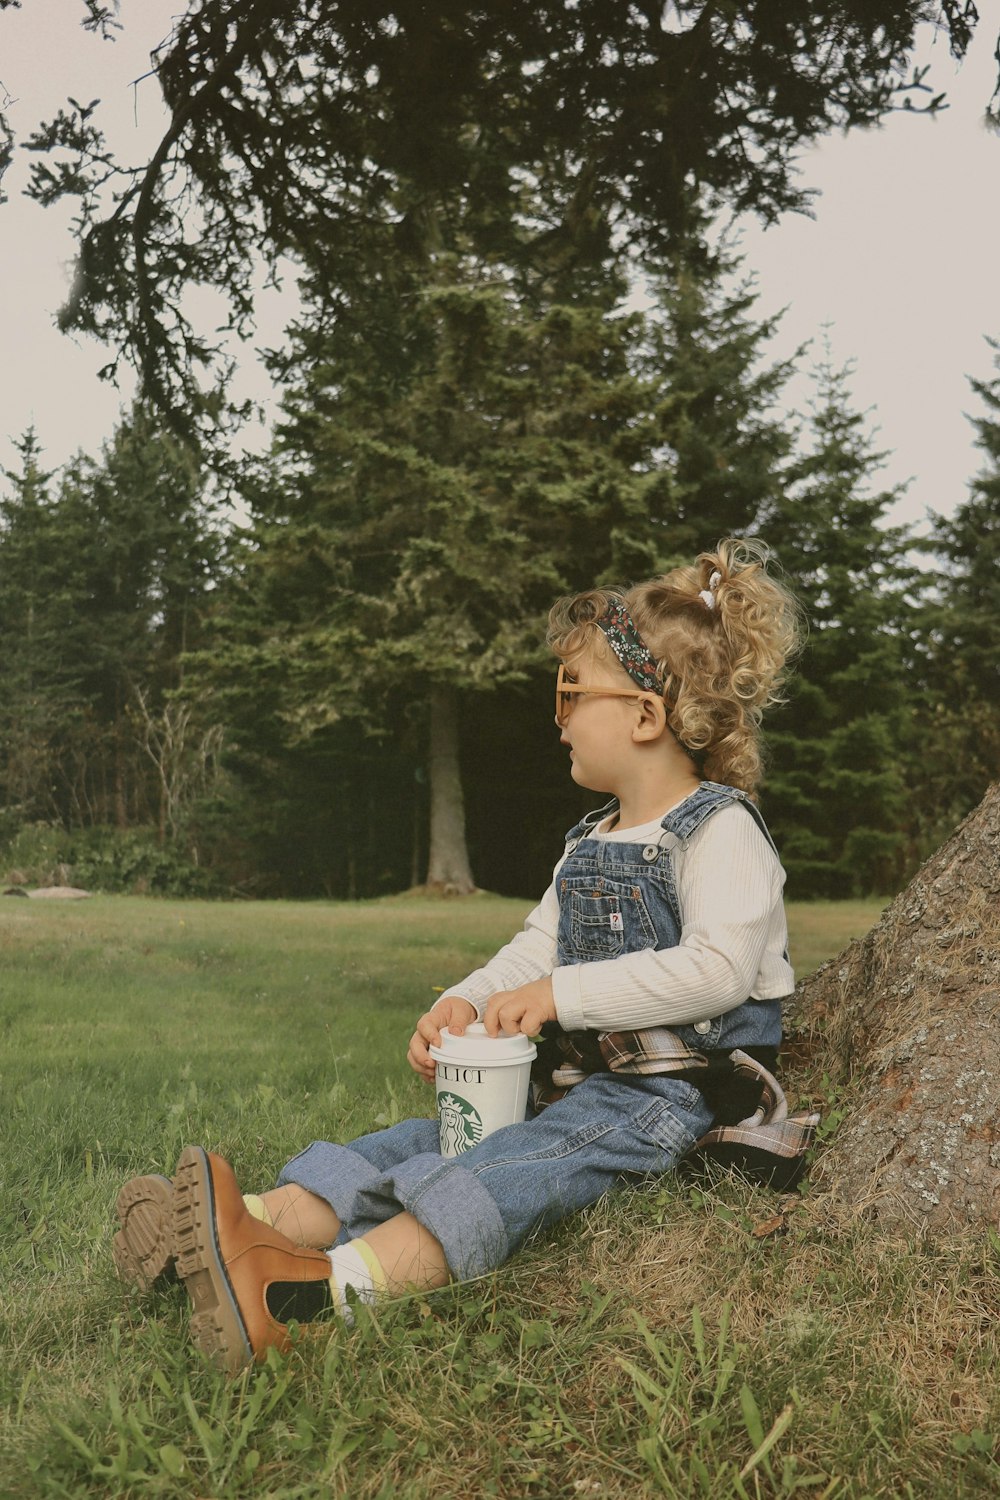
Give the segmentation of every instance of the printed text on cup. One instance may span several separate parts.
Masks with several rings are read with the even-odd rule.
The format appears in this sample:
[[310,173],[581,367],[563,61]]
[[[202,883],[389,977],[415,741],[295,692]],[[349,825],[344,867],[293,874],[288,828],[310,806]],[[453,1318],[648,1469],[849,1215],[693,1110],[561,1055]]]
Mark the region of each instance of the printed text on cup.
[[437,1066],[442,1080],[448,1082],[479,1083],[483,1082],[483,1074],[481,1069],[473,1067],[461,1067],[451,1064],[438,1062]]

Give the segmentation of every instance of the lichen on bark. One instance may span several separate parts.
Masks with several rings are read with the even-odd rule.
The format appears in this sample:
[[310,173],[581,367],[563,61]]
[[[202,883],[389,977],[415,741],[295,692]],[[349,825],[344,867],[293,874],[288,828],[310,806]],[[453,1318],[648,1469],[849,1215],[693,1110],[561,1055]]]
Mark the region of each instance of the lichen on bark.
[[1000,1217],[1000,786],[999,782],[883,914],[876,927],[799,985],[786,1027],[793,1047],[808,1054],[810,1068],[840,1095],[848,1108],[828,1148],[820,1153],[811,1175],[815,1185],[888,1227],[936,1233],[996,1226]]

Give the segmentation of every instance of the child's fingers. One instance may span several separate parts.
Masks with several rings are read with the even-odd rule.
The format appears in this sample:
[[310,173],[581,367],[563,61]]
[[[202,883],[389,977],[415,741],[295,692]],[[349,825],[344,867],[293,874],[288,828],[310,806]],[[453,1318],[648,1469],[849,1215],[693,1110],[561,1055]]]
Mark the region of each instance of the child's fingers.
[[476,1009],[471,1002],[461,997],[456,996],[449,999],[447,1013],[444,1023],[454,1035],[463,1035],[468,1024],[475,1019]]
[[489,1002],[483,1016],[483,1022],[488,1036],[495,1038],[499,1033],[499,1025],[498,1014],[501,1002],[498,996],[493,996]]
[[429,1070],[433,1074],[434,1064],[429,1055],[427,1042],[422,1034],[418,1023],[418,1029],[411,1038],[407,1054],[407,1058],[414,1069],[426,1075]]
[[498,992],[489,1003],[486,1020],[488,1034],[495,1038],[501,1035],[513,1035],[517,1033],[521,1016],[527,1004],[517,991]]
[[407,1059],[410,1065],[421,1077],[426,1082],[433,1083],[435,1076],[435,1066],[433,1061],[422,1061],[419,1054],[411,1047],[407,1055]]
[[489,1036],[496,1038],[502,1034],[515,1036],[521,1028],[520,1023],[523,1014],[527,1008],[524,1001],[517,998],[516,993],[509,992],[494,997],[489,1003],[483,1020]]
[[441,1039],[439,1026],[431,1011],[421,1016],[417,1024],[417,1033],[427,1045],[439,1046]]
[[532,1036],[538,1033],[550,1013],[542,998],[538,996],[539,984],[533,983],[514,990],[495,994],[488,1003],[483,1018],[487,1033],[491,1037],[523,1035]]
[[411,1067],[420,1074],[426,1082],[433,1083],[435,1078],[435,1064],[427,1048],[441,1045],[441,1028],[446,1027],[456,1035],[463,1035],[467,1026],[475,1017],[476,1009],[471,1003],[460,997],[451,997],[447,1000],[439,1002],[431,1010],[420,1017],[408,1048],[407,1059]]

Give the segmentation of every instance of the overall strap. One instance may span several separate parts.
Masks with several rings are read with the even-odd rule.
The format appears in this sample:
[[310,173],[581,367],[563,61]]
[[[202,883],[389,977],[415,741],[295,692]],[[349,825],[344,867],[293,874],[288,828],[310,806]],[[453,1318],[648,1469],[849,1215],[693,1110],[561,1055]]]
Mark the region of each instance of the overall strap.
[[776,854],[777,850],[773,839],[759,810],[744,792],[731,786],[705,781],[691,796],[665,816],[661,823],[662,830],[684,843],[710,816],[725,806],[740,804],[749,813]]
[[743,798],[743,805],[753,818],[758,827],[777,856],[778,851],[773,838],[758,807],[747,798]]
[[618,810],[618,800],[614,798],[602,807],[589,813],[568,831],[565,837],[566,844],[573,847],[592,832],[602,822]]
[[[662,820],[660,840],[663,847],[669,849],[673,847],[676,840],[684,841],[710,816],[725,806],[741,804],[752,817],[780,863],[780,856],[772,836],[758,808],[742,791],[717,783],[703,782],[694,794]],[[788,962],[789,954],[786,945],[783,958]]]
[[[703,781],[695,791],[661,820],[660,846],[665,849],[673,848],[677,842],[684,842],[712,815],[723,807],[739,803],[749,813],[776,854],[777,848],[760,811],[744,792],[725,784]],[[568,831],[565,837],[566,845],[574,847],[610,816],[618,811],[618,800],[613,798],[602,807],[589,813]]]

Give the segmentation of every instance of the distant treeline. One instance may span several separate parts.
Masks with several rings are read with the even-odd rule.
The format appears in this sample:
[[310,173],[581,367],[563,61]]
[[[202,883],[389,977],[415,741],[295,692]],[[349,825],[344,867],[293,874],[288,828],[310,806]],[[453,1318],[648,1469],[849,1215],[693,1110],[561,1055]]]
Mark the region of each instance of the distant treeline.
[[[898,492],[879,487],[881,457],[849,393],[849,375],[819,353],[810,410],[797,419],[778,415],[792,364],[766,361],[773,320],[753,320],[753,289],[702,244],[698,255],[645,268],[649,309],[629,312],[622,281],[556,274],[525,287],[449,256],[379,282],[368,305],[328,321],[318,294],[271,370],[284,398],[271,452],[220,475],[205,468],[144,409],[136,409],[102,451],[49,474],[35,433],[21,435],[0,502],[0,868],[8,880],[62,877],[106,888],[355,898],[430,881],[531,896],[545,885],[563,833],[593,801],[572,785],[552,720],[552,667],[542,645],[547,606],[561,591],[650,575],[735,532],[768,541],[806,610],[811,634],[784,706],[768,719],[769,771],[761,799],[798,898],[892,892],[979,799],[1000,764],[1000,381],[974,383],[982,465],[964,497],[924,540],[885,521]],[[232,525],[230,500],[250,519]]]

